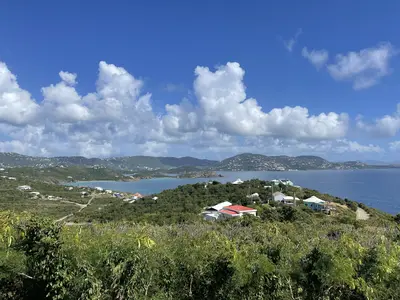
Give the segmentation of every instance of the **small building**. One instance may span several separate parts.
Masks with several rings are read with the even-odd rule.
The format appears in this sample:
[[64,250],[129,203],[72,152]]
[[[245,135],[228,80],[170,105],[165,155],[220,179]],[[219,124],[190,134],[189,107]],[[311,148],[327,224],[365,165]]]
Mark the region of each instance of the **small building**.
[[285,203],[284,204],[292,205],[296,202],[294,201],[299,201],[300,199],[294,196],[285,196],[283,200],[281,202]]
[[0,168],[0,171],[5,171],[5,169],[4,168]]
[[16,180],[16,178],[14,177],[8,177],[8,180]]
[[242,216],[238,213],[234,211],[227,209],[223,209],[218,212],[220,213],[222,218],[228,218],[238,217]]
[[235,185],[244,183],[240,178],[235,181],[231,183]]
[[21,191],[24,191],[31,190],[31,187],[27,185],[21,185],[23,186],[18,186],[17,189]]
[[230,205],[232,206],[227,206],[222,210],[228,210],[240,215],[240,216],[247,215],[251,215],[256,216],[257,211],[256,209],[243,206],[239,205]]
[[289,186],[293,186],[293,182],[287,179],[282,179],[278,180],[284,185]]
[[156,196],[151,199],[155,201],[158,200],[158,197]]
[[276,201],[283,201],[286,196],[286,195],[281,192],[277,192],[273,193],[273,200]]
[[68,187],[67,190],[71,191],[75,188],[72,187]]
[[68,179],[73,179],[73,177],[71,176],[67,176]]
[[103,188],[99,187],[95,187],[94,189],[98,191],[102,192],[105,190]]
[[139,199],[143,198],[143,195],[139,194],[141,193],[136,193],[134,194],[133,195],[134,200],[135,199]]
[[108,189],[104,191],[108,194],[112,194],[113,192],[114,191]]
[[275,185],[279,185],[280,181],[281,180],[274,179],[270,181],[272,182],[271,183]]
[[231,202],[225,201],[220,203],[219,203],[213,206],[207,207],[205,208],[205,212],[212,212],[219,211],[225,207],[227,206],[231,206],[232,204]]
[[81,194],[82,197],[88,196],[89,195],[88,192],[84,191],[82,191]]
[[307,199],[303,200],[303,203],[308,207],[314,210],[315,211],[321,211],[325,209],[326,205],[326,201],[322,200],[315,196],[313,196]]
[[40,194],[40,192],[37,192],[33,191],[29,193],[30,195],[35,196],[39,196]]
[[214,221],[218,220],[218,219],[220,215],[220,213],[219,212],[215,213],[212,212],[208,213],[204,213],[203,216],[204,220],[209,221]]

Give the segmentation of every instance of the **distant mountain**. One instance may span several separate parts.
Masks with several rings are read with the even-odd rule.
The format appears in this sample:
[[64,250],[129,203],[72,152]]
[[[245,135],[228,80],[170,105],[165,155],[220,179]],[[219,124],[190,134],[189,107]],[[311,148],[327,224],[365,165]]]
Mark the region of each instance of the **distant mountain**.
[[92,158],[88,158],[80,156],[46,157],[34,157],[8,152],[6,153],[0,153],[0,167],[35,167],[40,168],[58,166],[83,166],[90,167],[97,166],[106,167],[119,170],[125,170],[129,171],[134,170],[143,170],[166,169],[181,167],[210,167],[216,165],[218,161],[209,160],[190,157],[183,157],[179,158],[173,157],[132,156],[107,158],[108,159]]
[[317,156],[299,156],[295,157],[285,156],[267,156],[258,154],[244,153],[224,160],[214,167],[216,170],[233,171],[256,171],[269,170],[273,171],[296,170],[329,169],[357,169],[366,167],[367,165],[363,163],[354,161],[355,162],[334,163]]
[[364,163],[355,161],[347,162],[330,162],[318,156],[299,156],[295,157],[287,156],[268,156],[257,154],[245,153],[228,158],[220,162],[212,160],[184,157],[179,158],[173,157],[133,156],[117,157],[103,159],[97,158],[88,158],[80,156],[46,157],[35,157],[22,155],[15,153],[0,153],[0,167],[32,167],[41,168],[59,166],[69,167],[72,166],[97,167],[104,167],[122,171],[137,171],[144,170],[148,171],[159,170],[197,168],[212,170],[233,171],[243,171],[272,170],[276,171],[293,170],[326,169],[356,169],[369,167]]

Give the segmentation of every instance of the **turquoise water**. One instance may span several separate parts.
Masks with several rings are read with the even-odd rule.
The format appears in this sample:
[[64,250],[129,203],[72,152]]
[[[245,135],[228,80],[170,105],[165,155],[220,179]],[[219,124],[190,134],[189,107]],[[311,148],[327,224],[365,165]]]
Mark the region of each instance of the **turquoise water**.
[[[213,179],[222,182],[233,181],[239,178],[243,180],[258,178],[263,180],[278,179],[290,179],[297,185],[318,190],[322,192],[364,203],[369,206],[377,208],[387,212],[395,214],[400,212],[400,194],[397,188],[400,187],[400,169],[381,169],[377,170],[335,170],[313,171],[268,172],[267,171],[247,172],[219,172],[225,177]],[[138,192],[142,194],[148,194],[157,193],[166,189],[173,189],[180,185],[191,184],[198,182],[204,182],[209,180],[204,178],[186,179],[164,178],[155,178],[133,182],[96,181],[86,182],[78,182],[74,185],[94,187],[99,186],[109,189],[127,192]]]

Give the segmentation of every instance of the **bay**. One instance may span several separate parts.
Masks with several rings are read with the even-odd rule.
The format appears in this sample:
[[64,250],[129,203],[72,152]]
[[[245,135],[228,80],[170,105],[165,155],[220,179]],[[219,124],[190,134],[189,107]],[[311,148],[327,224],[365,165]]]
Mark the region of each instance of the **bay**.
[[157,178],[142,180],[134,182],[98,181],[77,182],[73,185],[93,187],[99,186],[105,189],[110,189],[125,192],[138,192],[145,195],[148,194],[158,193],[167,189],[173,189],[180,185],[191,184],[198,182],[205,182],[211,180],[216,180],[223,183],[233,181],[239,178],[245,180],[256,178],[263,180],[280,179],[290,179],[296,185],[317,190],[321,192],[348,199],[358,201],[370,206],[392,214],[396,214],[400,212],[400,201],[399,192],[397,188],[400,187],[400,169],[370,169],[366,170],[328,170],[306,171],[288,171],[281,172],[265,171],[243,172],[218,172],[225,177],[217,178],[184,178],[180,179],[172,178]]

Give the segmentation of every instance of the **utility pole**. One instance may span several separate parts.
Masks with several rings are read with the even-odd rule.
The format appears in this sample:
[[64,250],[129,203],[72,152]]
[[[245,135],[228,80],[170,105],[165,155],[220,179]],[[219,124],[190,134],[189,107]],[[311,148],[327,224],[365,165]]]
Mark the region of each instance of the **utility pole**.
[[294,206],[296,206],[296,200],[295,195],[295,191],[293,191],[293,196]]

